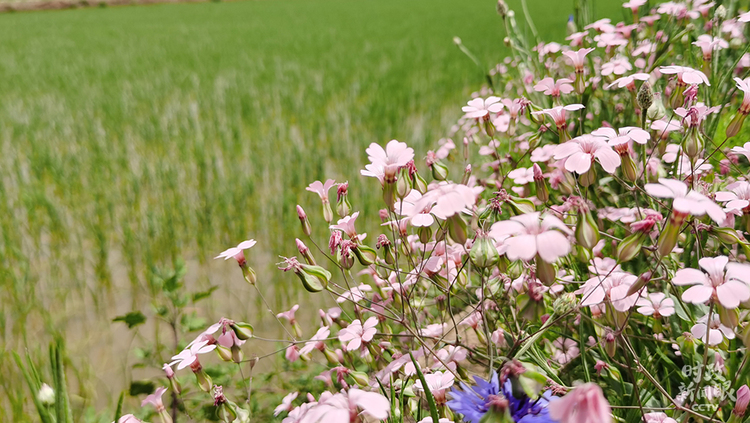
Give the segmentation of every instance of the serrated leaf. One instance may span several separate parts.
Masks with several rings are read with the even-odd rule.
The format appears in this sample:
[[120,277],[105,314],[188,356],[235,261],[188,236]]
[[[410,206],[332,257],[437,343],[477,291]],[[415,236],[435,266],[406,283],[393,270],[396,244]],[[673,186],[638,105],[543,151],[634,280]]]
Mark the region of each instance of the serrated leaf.
[[130,330],[131,329],[146,322],[146,316],[139,311],[134,311],[128,313],[124,315],[118,316],[113,319],[113,322],[122,322],[126,324]]

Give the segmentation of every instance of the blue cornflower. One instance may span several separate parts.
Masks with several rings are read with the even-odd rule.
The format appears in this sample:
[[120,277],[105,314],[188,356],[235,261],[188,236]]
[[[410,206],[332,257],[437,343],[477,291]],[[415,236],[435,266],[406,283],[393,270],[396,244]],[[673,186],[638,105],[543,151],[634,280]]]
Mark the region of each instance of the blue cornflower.
[[506,380],[501,389],[497,373],[493,371],[489,382],[477,376],[474,376],[475,385],[471,387],[462,382],[460,390],[454,387],[451,391],[451,400],[446,403],[451,410],[462,415],[464,420],[469,423],[478,423],[489,410],[490,404],[494,397],[501,396],[507,399],[509,406],[509,411],[515,423],[558,423],[549,416],[547,406],[553,396],[551,391],[547,391],[535,401],[524,395],[521,399],[513,396],[510,378]]

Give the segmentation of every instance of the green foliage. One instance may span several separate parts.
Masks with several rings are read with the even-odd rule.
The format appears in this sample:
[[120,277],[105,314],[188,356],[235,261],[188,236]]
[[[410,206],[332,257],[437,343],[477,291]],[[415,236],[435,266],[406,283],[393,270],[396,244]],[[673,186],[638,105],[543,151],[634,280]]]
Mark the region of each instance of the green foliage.
[[130,330],[131,329],[146,322],[146,316],[139,311],[134,311],[123,315],[115,317],[112,321],[115,322],[122,322],[126,324]]

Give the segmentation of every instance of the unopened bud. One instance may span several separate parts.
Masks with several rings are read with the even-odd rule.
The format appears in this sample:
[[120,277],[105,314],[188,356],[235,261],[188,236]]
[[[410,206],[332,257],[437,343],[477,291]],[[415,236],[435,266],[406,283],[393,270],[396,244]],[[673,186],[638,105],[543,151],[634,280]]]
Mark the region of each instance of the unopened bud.
[[616,254],[618,263],[625,263],[635,258],[641,250],[643,243],[648,236],[648,234],[640,231],[638,231],[631,234],[618,244]]
[[504,0],[498,0],[496,8],[497,12],[502,18],[506,17],[509,10],[510,10],[507,4]]
[[703,141],[702,136],[699,131],[697,126],[690,128],[684,138],[682,147],[686,155],[692,159],[696,158],[700,153],[703,149],[704,144]]
[[241,322],[236,322],[230,325],[231,329],[234,331],[236,336],[241,340],[247,340],[253,337],[253,333],[254,331],[253,326],[247,323]]
[[736,401],[734,409],[732,413],[739,417],[743,417],[745,415],[747,408],[750,403],[750,388],[746,385],[742,385],[737,391]]
[[337,190],[337,214],[342,218],[349,215],[352,209],[351,203],[349,202],[348,195],[348,182],[344,182],[346,183],[339,184]]
[[454,241],[462,245],[466,243],[467,237],[467,226],[465,221],[461,217],[458,213],[449,217],[447,221],[449,234]]
[[377,254],[376,250],[366,245],[361,244],[357,244],[353,249],[354,253],[361,265],[365,266],[369,266],[375,263],[377,259]]
[[744,123],[744,121],[747,115],[738,111],[733,117],[726,129],[726,137],[729,138],[736,136],[740,131]]
[[228,362],[232,361],[232,353],[230,349],[221,345],[216,345],[216,351],[221,360]]
[[652,272],[648,271],[642,274],[637,278],[636,282],[631,285],[627,293],[627,297],[635,294],[642,290],[650,281],[652,276]]
[[54,404],[55,400],[55,393],[53,389],[47,384],[43,383],[37,395],[38,400],[43,404],[50,405]]
[[536,189],[536,195],[537,199],[543,203],[546,203],[549,199],[549,192],[546,180],[539,165],[536,163],[534,163],[533,168],[534,181]]
[[465,185],[468,184],[470,178],[472,173],[472,168],[471,164],[468,164],[465,168],[461,184]]
[[648,110],[652,105],[654,101],[654,94],[651,85],[648,81],[644,81],[641,85],[637,95],[637,101],[638,105],[641,110]]
[[454,44],[459,45],[463,44],[462,43],[462,41],[460,37],[454,36],[453,39]]
[[470,257],[475,266],[481,269],[489,268],[495,265],[499,258],[499,254],[494,244],[494,241],[490,238],[488,234],[480,231],[470,250]]
[[712,227],[710,233],[716,236],[723,243],[732,245],[744,242],[739,236],[737,231],[732,228],[722,227]]
[[448,169],[442,162],[438,161],[433,163],[431,167],[433,178],[438,181],[442,181],[446,180],[448,173]]
[[535,258],[536,270],[536,274],[537,278],[541,281],[547,286],[551,286],[555,282],[556,278],[556,273],[554,265],[546,262],[537,254]]
[[309,249],[304,243],[304,242],[299,239],[295,239],[297,248],[300,253],[304,258],[308,264],[312,265],[316,265],[317,264]]
[[714,17],[720,22],[726,19],[727,15],[727,10],[725,6],[723,5],[719,5],[715,10]]
[[598,227],[590,211],[578,211],[578,220],[575,231],[576,240],[578,244],[589,250],[593,249],[599,241],[600,237]]
[[577,303],[577,299],[574,293],[564,293],[554,301],[553,306],[553,312],[558,316],[566,314],[575,309]]
[[297,211],[299,219],[302,225],[302,228],[303,232],[306,236],[310,236],[311,232],[311,227],[309,221],[305,212],[301,206],[297,204]]

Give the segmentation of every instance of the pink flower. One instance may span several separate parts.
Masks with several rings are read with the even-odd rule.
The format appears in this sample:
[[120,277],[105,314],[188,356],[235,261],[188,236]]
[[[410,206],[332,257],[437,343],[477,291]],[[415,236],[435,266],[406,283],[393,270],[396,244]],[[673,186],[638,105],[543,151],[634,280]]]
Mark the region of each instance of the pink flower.
[[296,323],[295,315],[296,311],[300,308],[299,304],[295,304],[291,309],[285,312],[283,312],[279,313],[275,316],[280,319],[283,318],[287,320],[292,325]]
[[699,339],[711,346],[719,345],[724,339],[734,339],[735,335],[732,329],[722,324],[718,313],[712,313],[710,323],[707,323],[708,319],[708,315],[705,315],[699,319],[697,323],[691,328],[691,334],[697,339]]
[[578,346],[578,342],[569,338],[558,337],[553,343],[554,350],[551,358],[562,366],[572,361],[580,355],[580,351]]
[[282,403],[275,408],[274,412],[274,416],[277,416],[283,412],[288,412],[292,410],[292,402],[298,397],[298,392],[288,393],[282,400]]
[[432,203],[421,208],[417,206],[425,204],[420,202],[423,196],[419,191],[413,189],[409,193],[402,201],[397,201],[394,206],[394,209],[401,215],[407,217],[411,225],[417,227],[426,227],[430,226],[434,223],[435,219],[430,213],[432,207]]
[[570,84],[574,81],[566,78],[560,79],[556,81],[550,77],[546,77],[534,86],[534,90],[553,97],[560,97],[561,94],[568,94],[574,90],[573,86]]
[[528,168],[518,168],[511,171],[507,174],[507,177],[513,179],[514,183],[518,185],[524,185],[534,181],[534,167]]
[[652,122],[651,125],[651,129],[655,131],[657,139],[667,139],[670,132],[682,129],[682,126],[676,122],[672,120],[668,121],[664,119],[660,119]]
[[117,421],[117,423],[142,423],[142,421],[138,419],[132,414],[128,414],[120,417]]
[[183,369],[189,366],[195,371],[200,369],[200,363],[198,359],[198,355],[207,353],[215,349],[217,345],[207,345],[208,341],[204,340],[195,343],[188,348],[179,353],[179,354],[172,357],[172,362],[168,364],[171,366],[177,363],[177,370]]
[[742,147],[737,146],[732,148],[732,151],[735,153],[740,154],[744,156],[749,160],[750,160],[750,142],[746,142]]
[[740,22],[745,23],[750,22],[750,12],[746,12],[744,13],[739,15],[738,20]]
[[618,75],[623,75],[628,71],[632,70],[632,66],[626,58],[622,57],[618,57],[613,59],[606,63],[602,64],[601,75],[605,76],[613,74]]
[[162,398],[163,394],[168,390],[164,387],[158,387],[155,392],[147,396],[141,403],[141,407],[145,407],[148,404],[152,405],[156,410],[159,414],[166,409],[163,403]]
[[623,38],[622,34],[615,32],[608,32],[597,35],[593,38],[597,43],[597,47],[606,47],[609,52],[611,47],[615,47],[624,46],[628,44],[628,39]]
[[638,12],[639,7],[645,5],[647,2],[647,0],[631,0],[631,1],[624,3],[622,7],[626,8],[630,8],[631,10],[634,14]]
[[676,74],[678,79],[678,83],[682,85],[691,84],[699,84],[703,83],[709,86],[711,85],[706,75],[701,71],[682,66],[663,66],[659,69],[662,74]]
[[558,129],[566,127],[566,111],[574,111],[579,110],[585,108],[582,104],[572,104],[570,105],[553,107],[552,109],[543,109],[542,111],[534,112],[532,113],[537,114],[545,114],[551,117]]
[[300,355],[305,355],[313,351],[313,349],[323,350],[324,346],[323,342],[329,337],[330,333],[329,327],[325,326],[320,328],[319,328],[315,335],[310,339],[300,351]]
[[372,287],[366,284],[360,284],[359,286],[351,288],[350,290],[346,291],[339,296],[336,300],[339,303],[343,303],[348,300],[356,303],[368,297],[365,293],[366,292],[372,291]]
[[645,297],[639,298],[636,303],[637,308],[637,312],[646,316],[652,316],[656,318],[671,316],[675,312],[674,305],[674,301],[663,293],[659,292],[660,293],[652,293]]
[[[580,32],[577,32],[572,34],[565,39],[569,40],[571,46],[578,47],[582,46],[585,38],[588,34],[588,31],[584,31]],[[567,52],[563,52],[564,55]]]
[[476,198],[480,191],[462,184],[457,184],[444,181],[436,185],[431,185],[429,191],[413,203],[414,210],[424,210],[431,207],[431,213],[440,219],[446,219],[465,210],[470,210],[476,201]]
[[734,211],[743,212],[750,204],[750,183],[743,181],[738,181],[731,184],[726,187],[729,191],[721,191],[716,193],[715,196],[716,201],[721,202],[726,202],[725,207],[725,211]]
[[575,172],[581,174],[588,172],[596,158],[604,170],[611,174],[620,166],[621,162],[620,156],[605,142],[599,138],[587,134],[575,138],[558,146],[555,152],[554,158],[558,160],[565,159],[565,169],[571,172]]
[[660,412],[653,412],[649,413],[645,413],[643,416],[645,420],[645,423],[678,423],[675,419],[668,417],[666,413]]
[[[432,394],[435,400],[438,405],[444,405],[446,401],[446,392],[454,383],[454,375],[450,372],[446,371],[445,373],[438,371],[432,374],[425,374],[424,377],[427,384],[427,387]],[[414,392],[425,392],[421,380],[417,380],[413,386]]]
[[571,246],[569,241],[565,234],[572,234],[571,230],[567,228],[563,222],[551,215],[546,215],[540,223],[540,212],[535,212],[512,217],[508,220],[497,222],[491,226],[490,236],[497,241],[501,241],[509,247],[505,255],[511,260],[522,260],[529,261],[538,254],[544,262],[551,263],[570,252]]
[[479,119],[480,118],[488,119],[490,113],[498,113],[503,109],[503,105],[501,102],[501,98],[493,96],[489,96],[486,100],[481,98],[476,98],[469,101],[466,106],[462,106],[462,111],[466,112],[466,117]]
[[462,361],[466,360],[468,355],[468,351],[460,346],[458,347],[450,345],[437,351],[437,355],[440,360],[435,362],[432,367],[432,369],[438,369],[443,368],[443,363],[444,363],[450,366],[452,363],[457,364]]
[[706,117],[710,114],[716,113],[720,110],[720,106],[709,107],[699,102],[699,103],[687,109],[679,107],[674,110],[675,113],[683,118],[683,124],[687,127],[696,127],[700,125]]
[[357,218],[360,212],[355,212],[350,216],[346,216],[338,221],[336,225],[331,225],[329,229],[335,230],[339,230],[346,234],[351,240],[355,241],[360,241],[365,240],[366,234],[358,235],[356,231],[355,224]]
[[300,358],[300,354],[299,349],[297,345],[291,344],[286,349],[285,354],[285,358],[290,362],[295,362]]
[[599,386],[593,383],[586,383],[577,387],[560,399],[549,403],[548,407],[550,416],[561,423],[612,423],[611,410],[609,403],[604,397],[602,390]]
[[599,32],[606,33],[610,33],[614,31],[615,27],[611,24],[611,20],[608,18],[604,18],[596,21],[586,26],[585,25],[585,29],[593,29]]
[[682,299],[687,302],[698,304],[714,301],[729,309],[737,308],[740,303],[750,299],[750,265],[737,263],[729,263],[727,256],[718,256],[716,257],[705,257],[699,260],[699,265],[705,272],[690,268],[678,270],[672,281],[676,285],[695,285],[683,292]]
[[256,240],[250,239],[242,242],[235,247],[230,248],[219,254],[215,259],[224,258],[226,261],[230,258],[235,258],[242,267],[245,262],[244,250],[251,248],[256,244]]
[[737,77],[734,78],[737,88],[744,93],[743,100],[741,105],[739,111],[745,115],[750,114],[750,78],[741,79]]
[[384,149],[376,143],[373,143],[365,150],[371,163],[365,166],[365,170],[360,171],[363,176],[377,177],[383,183],[392,183],[396,181],[398,170],[408,164],[414,157],[414,152],[412,148],[408,147],[406,143],[400,142],[396,140],[391,140]]
[[310,407],[300,422],[303,423],[318,423],[322,422],[333,423],[349,423],[359,421],[360,409],[362,414],[368,416],[377,421],[384,420],[388,417],[390,410],[390,401],[382,395],[374,392],[368,392],[360,390],[356,388],[352,388],[347,392],[343,392],[332,394],[324,392],[318,402]]
[[617,79],[612,83],[607,86],[608,89],[614,86],[621,88],[627,87],[631,91],[635,91],[635,81],[647,81],[650,77],[650,75],[646,73],[636,73],[634,74]]
[[324,183],[319,182],[321,181],[316,181],[310,184],[306,189],[308,191],[313,192],[318,194],[324,204],[329,202],[329,191],[336,183],[334,179],[329,179]]
[[575,68],[577,73],[582,73],[584,69],[585,63],[585,57],[595,49],[593,48],[585,48],[574,51],[564,51],[562,54],[568,58],[572,63]]
[[711,60],[713,50],[719,50],[724,49],[729,47],[728,43],[723,39],[719,38],[715,38],[710,35],[706,34],[702,34],[697,37],[697,41],[693,42],[693,44],[701,48],[704,60],[709,61]]
[[363,326],[360,320],[355,320],[348,326],[340,331],[337,338],[343,343],[346,343],[345,348],[346,351],[352,351],[356,350],[364,343],[370,342],[373,338],[377,331],[375,328],[378,322],[378,318],[373,316],[368,319]]
[[638,298],[638,293],[627,295],[630,288],[637,280],[636,276],[626,272],[614,272],[607,275],[598,275],[588,280],[581,288],[582,294],[582,299],[581,306],[591,306],[599,304],[605,301],[611,303],[615,310],[623,312],[629,310],[636,302]]
[[615,146],[631,142],[632,141],[642,145],[647,143],[650,138],[650,134],[648,132],[636,127],[624,127],[616,131],[613,128],[603,127],[592,132],[592,135],[606,139],[609,146]]
[[673,198],[673,213],[678,212],[685,215],[702,216],[708,214],[715,221],[719,224],[723,223],[726,217],[721,207],[705,196],[693,190],[689,190],[686,184],[681,181],[670,179],[660,178],[658,184],[646,184],[645,189],[648,194],[660,198]]

